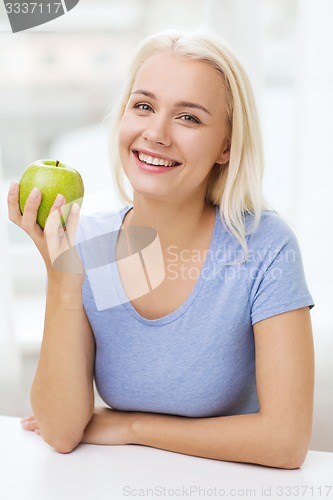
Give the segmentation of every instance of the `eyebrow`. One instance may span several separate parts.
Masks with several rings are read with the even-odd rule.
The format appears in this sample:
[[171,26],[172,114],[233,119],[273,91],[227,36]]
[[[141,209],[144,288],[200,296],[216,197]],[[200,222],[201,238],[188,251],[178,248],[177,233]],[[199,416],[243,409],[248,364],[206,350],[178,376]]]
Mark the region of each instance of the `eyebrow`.
[[[199,104],[187,101],[181,101],[176,103],[176,107],[184,107],[202,110],[203,111],[209,115],[211,115],[210,111],[209,111],[203,106]],[[150,98],[156,100],[156,96],[151,92],[146,90],[140,89],[137,90],[132,92],[131,95],[135,95],[140,94]]]

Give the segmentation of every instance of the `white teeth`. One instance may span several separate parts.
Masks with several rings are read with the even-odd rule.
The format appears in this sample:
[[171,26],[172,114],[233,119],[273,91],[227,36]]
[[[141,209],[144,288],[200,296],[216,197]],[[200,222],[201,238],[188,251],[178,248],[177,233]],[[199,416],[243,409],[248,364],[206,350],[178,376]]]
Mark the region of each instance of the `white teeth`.
[[139,160],[148,164],[159,166],[164,166],[168,167],[176,165],[176,163],[174,162],[151,156],[143,154],[144,153],[139,152],[138,154]]

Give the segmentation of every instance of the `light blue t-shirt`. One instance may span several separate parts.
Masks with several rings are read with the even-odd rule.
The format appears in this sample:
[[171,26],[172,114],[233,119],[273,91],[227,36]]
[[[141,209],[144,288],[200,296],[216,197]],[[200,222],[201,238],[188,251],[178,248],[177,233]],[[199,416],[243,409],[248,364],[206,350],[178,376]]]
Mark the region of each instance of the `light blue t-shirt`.
[[[228,232],[222,223],[217,206],[214,229],[206,259],[198,279],[190,295],[176,311],[158,319],[150,320],[141,316],[126,297],[115,263],[115,238],[106,238],[109,234],[117,235],[125,215],[130,208],[126,207],[120,214],[107,213],[81,217],[78,241],[95,241],[92,247],[83,243],[78,247],[87,273],[83,287],[83,303],[96,340],[95,381],[100,395],[107,404],[116,410],[151,412],[192,417],[205,417],[254,413],[259,410],[255,373],[255,353],[253,324],[268,317],[306,306],[313,307],[313,301],[306,284],[298,242],[291,228],[273,211],[264,211],[258,229],[247,237],[249,254],[246,263],[237,263],[242,255],[240,244]],[[248,215],[246,223],[251,223],[252,216]],[[111,275],[109,263],[113,263]]]

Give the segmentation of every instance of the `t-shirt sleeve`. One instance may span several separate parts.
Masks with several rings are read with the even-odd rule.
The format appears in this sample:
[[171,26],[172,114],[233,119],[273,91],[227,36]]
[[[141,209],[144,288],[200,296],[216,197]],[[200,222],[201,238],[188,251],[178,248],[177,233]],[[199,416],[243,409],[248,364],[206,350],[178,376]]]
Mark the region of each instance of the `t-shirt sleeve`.
[[252,237],[252,244],[250,250],[248,270],[250,293],[250,304],[252,324],[272,316],[307,306],[311,308],[315,305],[307,286],[300,249],[297,239],[291,228],[275,213],[271,212],[264,219],[257,232]]

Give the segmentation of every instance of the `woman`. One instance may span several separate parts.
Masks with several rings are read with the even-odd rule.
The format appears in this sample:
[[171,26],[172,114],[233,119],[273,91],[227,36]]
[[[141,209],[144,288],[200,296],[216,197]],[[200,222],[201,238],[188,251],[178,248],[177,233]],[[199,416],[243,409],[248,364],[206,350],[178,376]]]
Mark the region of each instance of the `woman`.
[[[133,187],[133,201],[120,214],[120,223],[112,213],[81,218],[78,232],[80,241],[98,241],[93,252],[83,244],[78,249],[86,274],[62,272],[55,264],[57,256],[66,250],[68,240],[59,235],[57,212],[66,202],[61,195],[57,197],[43,233],[36,224],[36,213],[42,197],[38,190],[33,190],[22,217],[18,207],[18,185],[13,183],[8,199],[10,218],[31,236],[44,258],[48,275],[45,327],[39,362],[31,393],[34,416],[22,420],[23,428],[37,432],[59,452],[71,452],[80,442],[100,444],[140,444],[191,455],[229,461],[246,462],[291,469],[300,467],[306,456],[311,435],[313,396],[313,349],[310,312],[313,302],[306,285],[297,241],[290,228],[264,201],[261,190],[262,150],[259,126],[251,88],[242,66],[219,38],[212,34],[164,32],[145,39],[138,49],[131,68],[128,81],[114,114],[112,151],[116,182],[125,199],[124,173]],[[105,274],[91,274],[91,267],[107,269],[99,260],[103,249],[99,235],[118,234],[108,260],[117,262],[115,283]],[[144,259],[144,245],[132,230],[149,226],[156,232],[154,252]],[[73,204],[66,233],[73,242],[79,219],[78,205]],[[99,392],[110,408],[94,409],[93,378],[94,374]],[[136,289],[139,268],[151,286],[147,292]],[[134,243],[142,268],[122,265],[128,257],[135,257]],[[116,288],[120,293],[118,304],[108,300]],[[86,264],[96,249],[99,255],[93,266]]]

